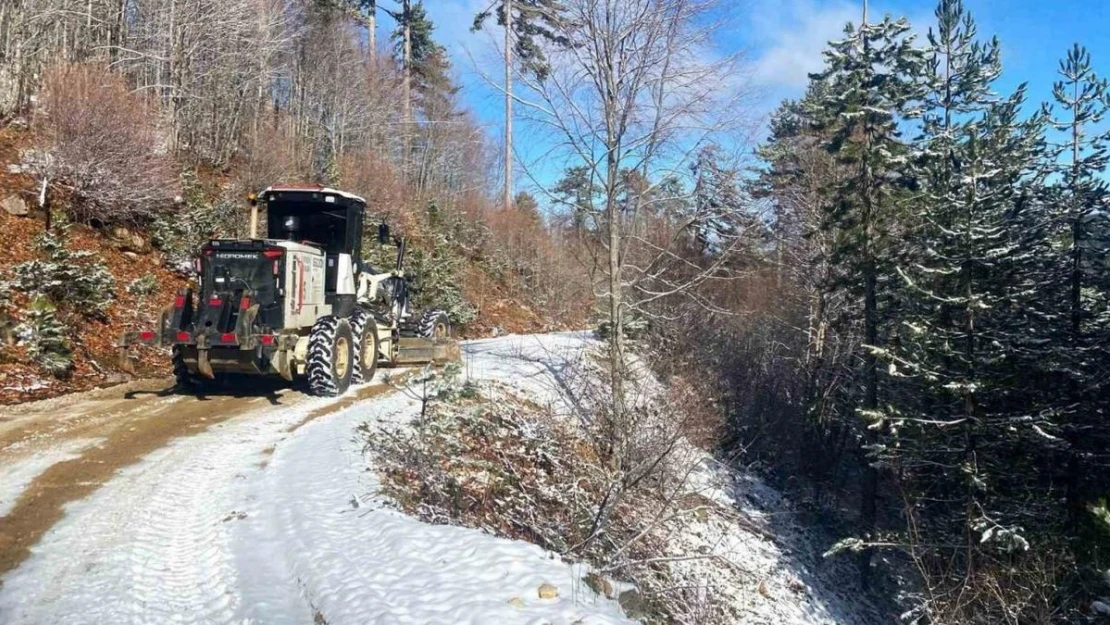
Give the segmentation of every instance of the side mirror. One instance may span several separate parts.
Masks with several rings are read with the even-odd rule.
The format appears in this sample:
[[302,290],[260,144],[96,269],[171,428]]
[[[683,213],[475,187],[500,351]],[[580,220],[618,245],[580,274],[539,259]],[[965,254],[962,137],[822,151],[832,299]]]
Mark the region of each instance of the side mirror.
[[389,244],[390,240],[390,230],[389,225],[383,222],[378,225],[378,240],[381,245],[385,245]]

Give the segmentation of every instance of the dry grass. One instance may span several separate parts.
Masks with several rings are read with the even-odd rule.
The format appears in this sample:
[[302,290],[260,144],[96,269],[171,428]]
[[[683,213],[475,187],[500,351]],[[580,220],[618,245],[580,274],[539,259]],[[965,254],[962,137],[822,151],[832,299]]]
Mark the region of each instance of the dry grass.
[[[655,403],[636,401],[637,425],[645,431],[636,439],[641,464],[634,475],[613,469],[608,449],[584,419],[570,419],[539,406],[509,387],[482,384],[478,397],[429,404],[425,418],[406,426],[363,425],[367,445],[375,454],[387,493],[407,512],[427,522],[475,527],[496,535],[532,542],[571,559],[585,560],[616,579],[633,582],[639,590],[626,606],[647,622],[729,622],[728,612],[694,580],[684,580],[668,565],[671,561],[704,558],[705,554],[684,554],[676,559],[668,549],[667,533],[678,523],[694,522],[707,507],[704,497],[689,497],[687,480],[702,452],[691,446],[681,433],[662,425],[663,421],[684,425],[687,415],[696,415],[700,425],[690,432],[697,435],[714,420],[701,416],[690,386],[680,382]],[[568,376],[568,383],[583,392],[582,378]],[[593,405],[592,399],[580,395],[583,407]],[[690,620],[695,614],[714,616],[707,620]]]

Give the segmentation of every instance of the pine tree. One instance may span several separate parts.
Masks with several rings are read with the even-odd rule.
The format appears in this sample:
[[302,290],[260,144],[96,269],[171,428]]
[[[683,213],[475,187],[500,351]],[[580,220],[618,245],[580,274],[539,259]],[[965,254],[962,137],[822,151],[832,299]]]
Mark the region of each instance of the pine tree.
[[[568,42],[565,36],[556,31],[560,27],[562,6],[554,0],[502,0],[497,9],[497,23],[505,28],[504,41],[505,80],[504,85],[505,111],[505,148],[503,206],[505,210],[510,210],[513,185],[513,81],[514,58],[528,71],[542,81],[549,72],[548,62],[538,41],[542,39],[565,46]],[[487,8],[476,14],[471,31],[479,31],[492,12]]]
[[561,179],[557,182],[552,191],[562,204],[570,207],[571,211],[572,226],[575,231],[580,234],[594,226],[592,221],[596,216],[595,198],[602,192],[599,185],[593,181],[590,169],[585,166],[575,166],[567,169]]
[[36,298],[24,313],[24,320],[18,332],[27,346],[28,355],[48,373],[57,377],[62,377],[68,374],[73,367],[72,354],[65,325],[57,318],[55,306],[43,298]]
[[[864,446],[871,454],[878,450],[878,436],[889,416],[883,408],[881,382],[876,350],[881,349],[883,333],[889,330],[892,296],[894,240],[908,152],[899,125],[914,115],[914,104],[920,96],[920,79],[925,58],[921,50],[915,47],[906,19],[894,20],[888,16],[878,23],[847,27],[845,39],[831,43],[825,54],[827,69],[813,77],[828,87],[822,96],[811,101],[807,113],[817,120],[816,129],[828,138],[826,145],[846,174],[826,191],[825,224],[835,241],[829,260],[838,268],[829,287],[861,298],[863,305],[851,317],[861,327],[863,347],[859,377],[863,391],[857,412],[867,424]],[[868,463],[863,476],[860,517],[861,530],[870,536],[875,529],[878,468]],[[864,550],[860,562],[862,581],[867,584],[871,552]]]
[[734,239],[744,233],[756,232],[759,227],[752,215],[745,210],[752,203],[740,183],[741,171],[723,162],[720,146],[710,143],[698,151],[690,167],[694,182],[692,214],[688,217],[692,225],[698,253],[702,255],[715,251],[714,247]]
[[[551,71],[542,47],[543,41],[559,45],[567,45],[568,41],[560,31],[563,9],[559,0],[511,0],[512,12],[513,57],[519,60],[525,70],[532,73],[542,80]],[[490,7],[476,14],[472,28],[475,31],[480,30],[486,21],[494,12]],[[507,23],[505,10],[506,4],[503,0],[496,3],[496,23],[503,27]]]
[[36,239],[36,249],[45,259],[25,262],[13,267],[14,286],[21,291],[46,298],[55,305],[92,317],[101,317],[114,297],[114,278],[103,263],[98,261],[94,252],[83,250],[72,250],[67,247],[64,228],[56,232],[45,232]]
[[[922,130],[914,160],[919,191],[914,198],[914,225],[910,228],[898,270],[909,289],[899,347],[891,360],[891,370],[908,378],[900,404],[905,416],[898,449],[900,465],[912,469],[927,459],[918,457],[948,446],[929,437],[933,430],[961,424],[968,428],[981,419],[977,405],[975,317],[985,305],[979,290],[979,263],[988,250],[1004,246],[1005,228],[999,212],[983,205],[981,176],[988,170],[988,160],[998,157],[987,149],[983,121],[995,98],[990,86],[1002,71],[997,40],[984,45],[976,40],[976,25],[959,0],[942,0],[936,9],[937,27],[928,32],[931,54],[925,78],[927,90],[923,101]],[[969,475],[951,470],[951,476]]]
[[[450,80],[450,63],[445,48],[433,39],[435,25],[428,17],[422,2],[416,2],[406,11],[396,14],[399,24],[392,34],[394,45],[394,53],[398,63],[402,64],[411,77],[414,102],[427,114],[433,111],[438,112],[450,109],[446,102],[459,90]],[[407,27],[409,31],[409,55],[405,57],[405,47],[404,32]]]
[[934,56],[929,68],[921,137],[917,140],[913,222],[898,270],[907,287],[904,326],[888,355],[890,370],[906,381],[898,399],[900,418],[888,446],[911,502],[930,503],[913,537],[915,548],[951,565],[925,581],[938,593],[961,588],[972,571],[1000,554],[1029,548],[1023,533],[1041,512],[1017,505],[1037,480],[1035,464],[1051,454],[1053,423],[1035,392],[1043,345],[1051,333],[1051,315],[1045,315],[1040,286],[1048,250],[1046,208],[1039,191],[1044,182],[1044,116],[1021,119],[1026,87],[1001,100],[990,89],[1001,72],[998,42],[977,43],[975,23],[958,0],[941,0],[937,10],[938,29],[929,33]]
[[1094,73],[1088,51],[1076,43],[1060,64],[1060,80],[1054,84],[1053,95],[1060,114],[1051,118],[1051,126],[1065,137],[1054,148],[1052,156],[1060,181],[1052,188],[1056,249],[1055,271],[1051,272],[1052,284],[1067,288],[1059,299],[1061,324],[1066,329],[1058,339],[1057,357],[1050,359],[1055,370],[1065,375],[1057,389],[1060,416],[1067,422],[1062,433],[1068,444],[1067,497],[1069,525],[1075,529],[1086,515],[1086,506],[1095,498],[1110,491],[1107,463],[1096,460],[1110,442],[1110,428],[1105,420],[1110,416],[1104,399],[1110,391],[1110,356],[1105,348],[1110,342],[1110,279],[1106,272],[1110,235],[1110,222],[1107,217],[1110,195],[1104,176],[1110,157],[1110,132],[1099,129],[1110,112],[1110,90],[1106,81]]
[[782,290],[783,296],[798,293],[803,299],[801,304],[808,312],[805,332],[806,342],[802,363],[805,440],[801,441],[799,454],[804,468],[816,487],[818,500],[823,489],[832,482],[842,459],[844,433],[856,429],[855,398],[851,388],[841,383],[843,371],[853,366],[844,359],[850,356],[840,346],[852,340],[852,329],[833,323],[847,301],[844,291],[829,289],[834,284],[831,258],[835,243],[834,235],[824,226],[824,194],[844,176],[843,168],[824,147],[829,138],[820,132],[810,112],[820,110],[812,103],[827,96],[827,84],[821,81],[811,81],[804,96],[799,101],[787,100],[771,115],[769,139],[758,151],[768,165],[753,185],[753,196],[772,200],[776,274],[780,287],[784,282],[794,287]]

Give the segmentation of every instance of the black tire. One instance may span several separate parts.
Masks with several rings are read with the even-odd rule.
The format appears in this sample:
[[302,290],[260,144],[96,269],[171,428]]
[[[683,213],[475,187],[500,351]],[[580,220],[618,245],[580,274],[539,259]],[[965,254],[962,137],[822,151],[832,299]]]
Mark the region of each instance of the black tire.
[[420,337],[438,339],[445,339],[451,336],[450,322],[447,313],[441,310],[428,310],[423,312],[419,322],[418,332]]
[[331,316],[325,316],[317,320],[312,329],[309,339],[306,370],[310,392],[317,396],[332,397],[343,394],[350,386],[353,368],[353,337],[349,320]]
[[354,353],[358,355],[355,359],[355,365],[352,372],[351,384],[362,384],[372,381],[377,369],[379,351],[380,347],[376,321],[370,312],[359,307],[352,314],[350,319],[352,332],[354,340]]
[[195,373],[189,371],[188,367],[184,359],[183,348],[175,345],[172,349],[172,366],[176,384],[176,390],[183,392],[192,393],[202,391],[208,388],[215,386],[217,380],[209,380]]

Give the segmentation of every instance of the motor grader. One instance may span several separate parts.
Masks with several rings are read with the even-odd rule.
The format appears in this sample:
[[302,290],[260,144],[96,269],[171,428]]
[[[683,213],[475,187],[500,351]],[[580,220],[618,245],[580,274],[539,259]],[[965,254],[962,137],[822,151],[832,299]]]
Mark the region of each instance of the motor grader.
[[[451,340],[448,316],[441,310],[413,311],[410,306],[409,285],[403,269],[406,246],[404,238],[390,236],[388,225],[379,224],[377,244],[398,246],[395,266],[382,271],[361,261],[366,201],[356,195],[320,186],[301,187],[271,187],[251,199],[251,234],[249,239],[215,239],[203,246],[194,263],[199,286],[178,292],[171,307],[164,310],[157,329],[126,333],[119,343],[125,350],[135,345],[150,344],[172,347],[173,370],[180,388],[199,389],[231,374],[277,375],[289,381],[305,380],[312,395],[328,396],[340,395],[351,385],[371,380],[378,365],[414,364],[458,358],[458,345]],[[264,206],[266,238],[258,237],[259,213]]]

